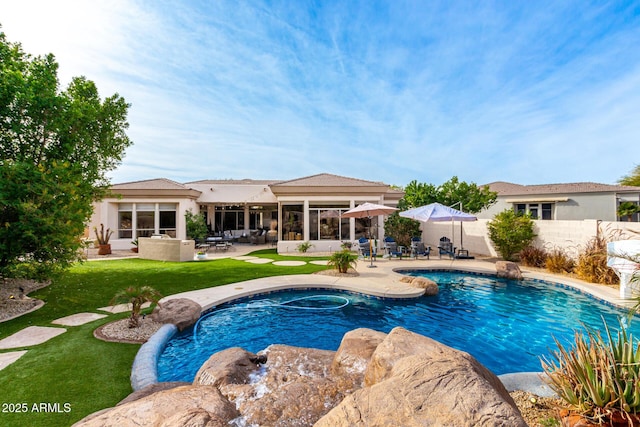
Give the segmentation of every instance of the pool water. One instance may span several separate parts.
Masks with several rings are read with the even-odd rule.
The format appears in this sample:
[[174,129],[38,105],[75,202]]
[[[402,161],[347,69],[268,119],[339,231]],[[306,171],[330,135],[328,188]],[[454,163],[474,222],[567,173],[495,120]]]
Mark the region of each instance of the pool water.
[[[236,303],[223,305],[201,319],[196,328],[185,330],[169,341],[158,361],[158,381],[192,381],[199,367],[214,353],[230,347],[241,347],[252,352],[263,350],[271,344],[283,344],[336,351],[344,334],[353,329],[363,327],[385,332],[400,326],[471,354],[495,374],[532,371],[541,371],[540,356],[548,356],[556,347],[554,337],[564,344],[572,343],[575,330],[583,330],[585,326],[604,331],[602,317],[613,331],[619,328],[619,318],[625,318],[628,313],[579,292],[546,282],[530,280],[516,281],[497,278],[493,276],[453,272],[407,271],[403,274],[427,277],[438,283],[440,293],[436,296],[405,300],[379,299],[362,295],[336,291],[314,290],[280,292],[259,296]],[[629,328],[634,337],[640,336],[640,320],[636,315]]]

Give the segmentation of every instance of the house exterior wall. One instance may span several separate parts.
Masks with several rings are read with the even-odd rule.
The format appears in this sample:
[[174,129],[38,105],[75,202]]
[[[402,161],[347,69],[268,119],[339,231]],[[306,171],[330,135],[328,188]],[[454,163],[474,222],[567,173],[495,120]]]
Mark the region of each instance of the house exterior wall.
[[107,198],[99,202],[94,204],[94,212],[88,225],[89,229],[89,238],[96,239],[93,230],[94,225],[99,228],[100,224],[104,224],[105,229],[108,228],[114,231],[109,243],[114,250],[125,250],[133,247],[131,242],[135,237],[118,239],[118,209],[120,204],[127,203],[135,204],[142,203],[176,203],[176,239],[186,239],[186,229],[185,212],[190,209],[194,212],[198,212],[198,204],[194,199],[182,198],[126,197],[120,198]]
[[499,196],[495,204],[476,215],[480,219],[491,219],[497,214],[505,210],[514,208],[514,200],[520,203],[535,203],[540,200],[544,203],[550,203],[549,199],[557,199],[552,202],[554,206],[553,220],[575,220],[594,219],[606,221],[617,221],[617,215],[616,210],[617,206],[616,193],[581,193],[579,194],[530,195],[524,196]]
[[[597,235],[599,229],[603,236],[609,240],[640,239],[640,223],[590,220],[568,220],[550,221],[536,220],[534,230],[537,236],[533,244],[546,249],[561,248],[566,251],[569,256],[576,257],[580,250],[584,248],[587,242]],[[499,257],[489,238],[487,224],[490,219],[479,219],[478,221],[462,223],[462,236],[463,246],[473,255]],[[444,236],[451,238],[457,248],[460,248],[460,221],[452,225],[450,222],[428,222],[421,225],[423,241],[434,250],[438,247],[439,239]]]

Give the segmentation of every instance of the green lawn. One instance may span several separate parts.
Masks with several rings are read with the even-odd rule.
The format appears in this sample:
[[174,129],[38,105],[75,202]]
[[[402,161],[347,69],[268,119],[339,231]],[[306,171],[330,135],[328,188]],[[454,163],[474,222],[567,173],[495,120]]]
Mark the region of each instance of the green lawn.
[[[0,372],[0,426],[68,426],[92,412],[113,406],[131,392],[129,381],[130,369],[139,345],[101,342],[93,337],[92,332],[98,326],[127,316],[128,313],[114,315],[79,327],[66,327],[67,332],[38,346],[24,348],[29,352],[16,362]],[[262,277],[292,274],[306,274],[325,269],[325,267],[309,264],[298,267],[282,267],[269,264],[254,264],[228,259],[181,263],[173,263],[134,259],[85,263],[75,266],[47,287],[29,295],[45,300],[45,306],[34,312],[8,322],[0,323],[0,339],[31,325],[50,326],[54,319],[81,312],[97,312],[97,308],[106,306],[117,291],[129,285],[150,285],[165,295],[227,284]],[[286,259],[309,260],[318,258],[285,257],[277,255],[274,250],[255,251],[250,255],[267,257],[277,260]],[[16,414],[16,409],[27,409]]]

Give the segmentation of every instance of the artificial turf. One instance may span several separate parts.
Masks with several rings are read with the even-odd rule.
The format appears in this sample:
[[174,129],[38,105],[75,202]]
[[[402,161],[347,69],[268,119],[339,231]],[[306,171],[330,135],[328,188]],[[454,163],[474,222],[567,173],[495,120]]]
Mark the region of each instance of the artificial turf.
[[[93,337],[93,330],[104,324],[128,316],[120,313],[78,327],[66,327],[66,332],[40,345],[3,351],[28,350],[27,354],[0,372],[0,426],[68,426],[91,413],[104,408],[113,406],[131,392],[129,380],[131,365],[140,345],[102,342]],[[117,291],[131,285],[148,285],[167,295],[263,277],[292,274],[307,274],[327,268],[311,264],[297,267],[287,267],[270,264],[253,264],[231,259],[223,259],[183,263],[154,261],[137,259],[127,259],[84,263],[75,266],[54,280],[51,285],[29,295],[47,302],[42,308],[26,315],[0,324],[0,339],[29,326],[51,326],[51,320],[81,312],[98,312],[97,308],[107,306]],[[277,255],[274,250],[262,250],[250,254],[278,260],[293,259]],[[318,259],[294,257],[297,260]]]

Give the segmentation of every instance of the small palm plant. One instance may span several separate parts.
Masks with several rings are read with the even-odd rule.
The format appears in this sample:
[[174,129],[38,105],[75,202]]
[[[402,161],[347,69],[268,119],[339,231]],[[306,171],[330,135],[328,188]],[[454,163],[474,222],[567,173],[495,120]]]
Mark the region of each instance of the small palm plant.
[[110,304],[129,303],[132,305],[132,309],[128,324],[129,328],[135,328],[139,326],[139,319],[142,306],[145,302],[157,303],[163,296],[155,289],[149,286],[143,286],[139,287],[135,286],[130,286],[120,291],[112,298]]
[[347,249],[333,253],[328,261],[327,265],[337,269],[339,273],[347,273],[350,267],[354,267],[354,269],[357,262],[358,255],[354,253]]

